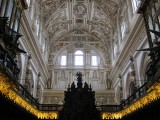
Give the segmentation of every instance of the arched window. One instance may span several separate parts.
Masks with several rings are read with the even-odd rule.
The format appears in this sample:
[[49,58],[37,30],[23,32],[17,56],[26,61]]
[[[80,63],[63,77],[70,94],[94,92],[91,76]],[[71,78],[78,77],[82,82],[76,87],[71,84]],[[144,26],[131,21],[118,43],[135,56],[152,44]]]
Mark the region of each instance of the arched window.
[[79,50],[78,49],[75,53],[75,66],[82,66],[84,64],[83,61],[83,52]]
[[123,39],[125,35],[126,25],[125,21],[123,21],[121,25],[121,35],[122,39]]
[[38,37],[39,33],[39,21],[40,20],[36,19],[36,34]]
[[45,50],[45,43],[43,43],[42,46],[42,54],[44,54]]
[[137,9],[140,3],[140,0],[132,0],[132,5],[134,13]]
[[29,8],[30,5],[31,0],[30,2],[30,0],[26,0],[27,5]]

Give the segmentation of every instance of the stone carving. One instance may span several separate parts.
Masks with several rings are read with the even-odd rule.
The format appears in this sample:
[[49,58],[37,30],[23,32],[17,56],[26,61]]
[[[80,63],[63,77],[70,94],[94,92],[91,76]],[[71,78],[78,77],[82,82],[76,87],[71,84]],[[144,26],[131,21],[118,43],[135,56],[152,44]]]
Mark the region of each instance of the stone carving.
[[52,95],[44,96],[43,99],[43,103],[53,104],[57,104],[62,105],[63,103],[63,94],[62,96],[60,92],[59,95],[54,95],[50,96]]
[[75,5],[73,9],[73,11],[76,17],[83,17],[86,13],[87,9],[85,5],[83,4],[79,4],[79,3]]
[[96,104],[99,105],[104,105],[113,104],[114,102],[114,95],[115,97],[114,93],[103,93],[99,94],[96,94],[95,96],[96,100]]
[[115,24],[116,24],[117,17],[116,16],[116,15],[118,11],[118,4],[110,0],[104,0],[106,1],[102,0],[96,0],[97,4],[102,7],[104,11],[112,21],[114,25]]
[[97,72],[95,69],[93,72],[93,78],[97,78],[98,77]]
[[42,3],[43,5],[44,11],[46,12],[50,12],[51,10],[54,11],[63,3],[67,0],[47,0]]
[[57,23],[49,26],[47,29],[49,33],[55,34],[60,31],[62,30],[66,30],[68,27],[68,23],[66,22],[59,22],[61,23]]
[[75,47],[80,48],[84,47],[83,46],[83,43],[80,41],[79,41],[75,43]]

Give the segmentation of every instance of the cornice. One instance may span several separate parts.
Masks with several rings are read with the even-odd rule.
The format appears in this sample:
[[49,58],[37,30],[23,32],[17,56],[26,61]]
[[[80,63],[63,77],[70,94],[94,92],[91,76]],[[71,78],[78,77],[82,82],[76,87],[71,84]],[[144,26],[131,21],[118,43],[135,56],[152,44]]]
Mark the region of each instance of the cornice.
[[114,69],[113,68],[109,77],[109,79],[113,80],[113,83],[115,83],[117,79],[115,78],[118,78],[119,72],[120,74],[121,70],[123,70],[126,64],[128,63],[130,55],[131,55],[131,52],[133,52],[132,55],[134,54],[135,50],[137,50],[137,49],[140,44],[141,43],[138,43],[143,41],[138,41],[142,39],[141,37],[145,37],[142,35],[145,34],[145,28],[144,21],[141,15],[138,15],[134,26],[130,33],[129,34],[127,38],[124,42],[125,42],[123,46],[122,45],[122,50],[121,50],[119,55],[113,67]]
[[[49,74],[48,73],[47,68],[45,64],[41,54],[38,46],[37,42],[36,38],[37,39],[33,33],[32,29],[30,25],[32,23],[29,23],[29,18],[26,16],[29,16],[27,12],[25,12],[27,11],[23,12],[21,24],[21,28],[20,28],[22,31],[23,32],[22,35],[24,34],[30,39],[25,40],[26,43],[28,43],[23,45],[27,45],[27,48],[25,49],[29,50],[26,52],[31,52],[33,60],[33,62],[37,68],[40,68],[40,71],[38,72],[42,72],[41,75],[45,78],[43,79],[47,80]],[[22,42],[24,42],[23,40]]]

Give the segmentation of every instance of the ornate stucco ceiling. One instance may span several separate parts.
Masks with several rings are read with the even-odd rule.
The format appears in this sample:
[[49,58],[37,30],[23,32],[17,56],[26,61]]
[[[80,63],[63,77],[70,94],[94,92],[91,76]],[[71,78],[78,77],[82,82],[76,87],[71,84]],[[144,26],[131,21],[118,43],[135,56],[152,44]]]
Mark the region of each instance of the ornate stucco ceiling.
[[[109,52],[111,51],[110,44],[117,26],[116,24],[117,22],[117,17],[119,0],[42,0],[41,3],[42,20],[43,22],[42,26],[43,30],[48,36],[49,40],[49,44],[50,54],[54,55],[61,49],[67,46],[72,45],[79,41],[80,41],[84,44],[88,44],[102,53],[105,59],[109,59],[111,53]],[[57,46],[62,45],[59,47]]]

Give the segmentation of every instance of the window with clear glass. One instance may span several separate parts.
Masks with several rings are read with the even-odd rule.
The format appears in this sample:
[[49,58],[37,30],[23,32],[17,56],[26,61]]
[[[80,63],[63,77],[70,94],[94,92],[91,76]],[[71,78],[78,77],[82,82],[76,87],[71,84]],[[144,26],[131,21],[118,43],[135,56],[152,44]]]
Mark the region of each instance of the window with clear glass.
[[125,31],[126,27],[124,20],[121,25],[121,33],[122,39],[123,39],[125,35]]
[[61,65],[64,66],[66,65],[67,61],[67,57],[63,55],[62,57],[61,55]]
[[36,19],[36,34],[38,37],[39,33],[39,21],[40,20]]
[[97,56],[92,56],[92,62],[91,60],[92,66],[97,66],[98,65]]
[[3,17],[6,9],[7,3],[7,1],[5,0],[2,1],[3,0],[0,0],[1,2],[0,3],[0,16]]
[[14,28],[12,28],[16,31],[18,31],[20,22],[21,15],[21,11],[18,9],[17,9],[15,18],[16,17],[15,19],[14,26]]
[[13,0],[9,0],[8,3],[5,15],[5,17],[9,17],[9,21],[11,16],[14,3],[14,1]]
[[83,64],[83,52],[79,50],[75,52],[75,65],[78,66],[82,66]]
[[30,0],[26,0],[28,7],[30,6]]
[[132,0],[132,5],[134,12],[137,10],[139,3],[140,5],[140,0]]

